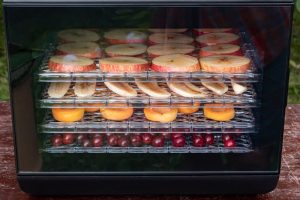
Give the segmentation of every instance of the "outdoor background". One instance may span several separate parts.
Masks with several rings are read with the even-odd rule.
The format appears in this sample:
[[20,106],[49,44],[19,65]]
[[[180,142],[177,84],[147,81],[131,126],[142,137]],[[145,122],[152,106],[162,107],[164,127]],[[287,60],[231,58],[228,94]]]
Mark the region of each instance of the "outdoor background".
[[[289,103],[300,103],[300,0],[296,0],[296,8],[294,14],[292,42],[291,53],[290,66],[291,72],[290,76],[289,93]],[[2,11],[0,8],[0,100],[7,100],[9,99],[7,79],[7,66],[6,62],[4,45],[3,24],[3,20]],[[2,0],[0,0],[0,3],[2,3]]]

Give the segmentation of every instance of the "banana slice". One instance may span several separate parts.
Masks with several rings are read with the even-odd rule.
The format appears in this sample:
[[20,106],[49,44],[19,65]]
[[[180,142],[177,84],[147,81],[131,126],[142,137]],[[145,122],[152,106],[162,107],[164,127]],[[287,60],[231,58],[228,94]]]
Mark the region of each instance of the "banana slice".
[[51,83],[48,89],[48,93],[49,97],[54,98],[61,98],[66,94],[69,89],[70,85],[70,82],[56,82],[54,83],[55,82]]
[[207,96],[207,94],[201,91],[201,88],[199,88],[191,83],[187,82],[177,82],[174,80],[172,81],[167,83],[169,88],[174,92],[179,95],[183,96],[184,97],[198,97],[202,98]]
[[[95,93],[96,87],[96,80],[84,79],[76,79],[81,81],[80,82],[76,82],[74,88],[74,92],[76,96],[81,97],[87,97],[91,96]],[[90,81],[87,81],[88,80]]]
[[210,90],[219,95],[221,95],[225,94],[228,90],[228,86],[221,81],[217,79],[213,78],[211,78],[203,79],[205,78],[201,79],[201,82],[203,86]]
[[238,82],[238,80],[234,78],[232,78],[231,81],[231,83],[234,93],[238,95],[244,93],[246,90],[247,92],[247,86],[245,84]]
[[155,80],[151,80],[151,82],[141,82],[143,81],[139,79],[135,79],[135,82],[139,89],[150,96],[157,98],[167,98],[171,96],[171,94],[167,91],[159,86]]
[[126,97],[133,97],[137,96],[137,93],[135,89],[131,87],[128,83],[120,82],[104,82],[105,86],[115,93],[121,96]]

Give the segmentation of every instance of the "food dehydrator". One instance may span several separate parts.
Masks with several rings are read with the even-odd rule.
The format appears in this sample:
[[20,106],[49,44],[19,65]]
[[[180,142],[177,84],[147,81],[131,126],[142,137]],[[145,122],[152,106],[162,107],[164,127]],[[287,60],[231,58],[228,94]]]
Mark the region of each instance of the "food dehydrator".
[[255,194],[268,192],[275,188],[279,177],[285,112],[289,74],[288,68],[293,0],[225,0],[175,0],[171,1],[161,0],[90,0],[86,1],[74,0],[4,0],[3,7],[5,23],[9,78],[15,147],[17,179],[22,190],[33,195],[86,195],[109,194]]

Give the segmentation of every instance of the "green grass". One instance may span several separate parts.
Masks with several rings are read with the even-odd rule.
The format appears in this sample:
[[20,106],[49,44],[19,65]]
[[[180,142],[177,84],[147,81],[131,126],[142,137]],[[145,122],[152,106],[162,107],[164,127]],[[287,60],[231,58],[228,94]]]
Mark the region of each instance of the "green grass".
[[[289,93],[289,97],[288,102],[291,103],[300,103],[300,13],[296,11],[295,10],[294,17],[294,25],[293,30],[292,41],[291,58],[290,65],[291,71],[290,78]],[[4,42],[3,28],[2,23],[0,23],[0,100],[8,100],[9,98],[8,90],[7,73],[7,66],[5,57]],[[1,11],[0,16],[0,22],[3,22],[2,21],[2,10],[0,10]]]

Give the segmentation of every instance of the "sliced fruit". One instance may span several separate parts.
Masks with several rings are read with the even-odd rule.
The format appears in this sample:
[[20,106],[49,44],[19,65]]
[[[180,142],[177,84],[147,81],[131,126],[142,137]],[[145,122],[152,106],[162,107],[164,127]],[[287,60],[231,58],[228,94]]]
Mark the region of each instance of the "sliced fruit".
[[[113,103],[115,104],[108,104],[108,107],[106,108],[100,108],[100,110],[102,117],[108,120],[118,121],[122,121],[130,118],[133,114],[133,109],[132,107],[125,104],[117,104]],[[113,106],[117,108],[113,108],[110,106]]]
[[135,57],[119,56],[121,57],[104,58],[99,60],[101,70],[104,72],[142,72],[148,70],[148,61],[144,59]]
[[233,32],[233,29],[231,28],[196,28],[198,29],[193,29],[194,34],[196,35],[200,35],[210,33],[229,33]]
[[190,44],[194,41],[193,38],[182,34],[176,33],[155,33],[149,36],[149,43],[152,44],[170,43],[183,44]]
[[202,98],[207,96],[207,95],[199,90],[201,89],[191,83],[182,82],[178,82],[175,80],[173,80],[167,83],[169,88],[174,92],[179,95],[185,97],[200,97]]
[[125,97],[133,97],[137,96],[137,94],[136,90],[131,87],[128,83],[122,82],[104,82],[104,83],[110,90],[119,95]]
[[147,34],[146,34],[143,32],[137,30],[127,29],[115,29],[117,30],[112,30],[107,32],[104,34],[104,38],[111,44],[120,44],[137,43],[143,43],[145,42],[147,38]]
[[211,119],[217,121],[229,121],[235,117],[235,111],[232,104],[205,104],[203,110],[204,116],[209,119]]
[[[86,80],[84,79],[80,79],[80,82],[76,82],[74,88],[74,92],[76,96],[81,97],[87,97],[91,96],[95,93],[96,89],[96,80],[93,81],[89,80],[87,81],[89,82],[82,82]],[[79,80],[78,78],[77,80]]]
[[152,28],[147,30],[153,33],[166,33],[164,32],[173,33],[182,33],[187,31],[187,28]]
[[240,47],[241,46],[230,44],[217,44],[219,45],[214,45],[210,46],[202,47],[199,52],[200,57],[203,57],[215,55],[234,55],[241,56],[242,54]]
[[81,105],[85,110],[85,112],[96,112],[100,110],[100,107],[104,105],[105,104],[97,103],[87,103],[85,104],[81,104]]
[[73,122],[81,120],[84,116],[84,108],[52,108],[52,113],[53,117],[56,121],[63,122]]
[[156,44],[158,45],[153,45],[148,48],[147,51],[149,56],[151,57],[155,57],[164,55],[177,54],[188,54],[192,53],[195,49],[194,46],[186,44]]
[[100,38],[100,36],[95,32],[90,30],[82,29],[69,29],[61,31],[58,34],[59,39],[63,42],[94,42],[99,40]]
[[151,68],[155,71],[164,72],[191,72],[198,71],[201,69],[200,68],[198,60],[194,57],[188,55],[180,54],[174,54],[170,55],[166,55],[157,57],[152,60],[152,64]]
[[209,34],[204,34],[197,37],[196,40],[201,46],[207,46],[221,44],[229,44],[227,43],[234,44],[239,44],[239,39],[241,38],[237,35],[232,33],[207,33]]
[[53,56],[49,59],[48,64],[48,66],[51,71],[64,72],[85,72],[89,71],[96,70],[96,66],[93,60],[88,58],[81,57],[73,55],[56,55],[58,56]]
[[197,112],[199,110],[200,104],[199,102],[195,102],[193,105],[187,104],[176,104],[178,107],[178,111],[179,113],[190,114]]
[[215,73],[244,73],[249,69],[250,65],[250,59],[246,57],[240,56],[224,55],[221,55],[217,56],[211,56],[200,58],[200,62],[201,68],[203,71]]
[[163,105],[158,105],[162,107],[145,108],[144,107],[144,112],[145,116],[148,120],[157,122],[166,123],[174,121],[176,119],[178,110],[177,108],[169,108],[166,104],[164,108]]
[[205,78],[201,79],[201,82],[203,86],[210,90],[219,95],[221,95],[225,94],[228,90],[228,86],[221,81],[217,79],[213,78],[208,78],[204,79]]
[[50,85],[48,89],[48,94],[50,98],[62,98],[68,91],[71,84],[69,83],[71,82],[52,82],[54,83],[50,83]]
[[139,79],[135,79],[135,82],[140,90],[142,90],[142,91],[150,96],[157,98],[167,98],[171,96],[171,94],[166,90],[160,87],[155,80],[151,80],[151,82],[143,82],[143,81]]
[[105,51],[110,57],[121,56],[139,56],[145,53],[147,49],[147,46],[142,44],[116,44],[118,45],[113,45],[106,48]]
[[68,43],[62,44],[57,47],[57,53],[61,55],[73,54],[77,56],[80,56],[90,58],[97,58],[101,57],[101,50],[98,44],[93,42],[71,42],[73,43]]
[[231,84],[234,91],[234,93],[238,95],[243,93],[247,91],[247,86],[244,84],[239,82],[239,80],[234,78],[231,78]]

